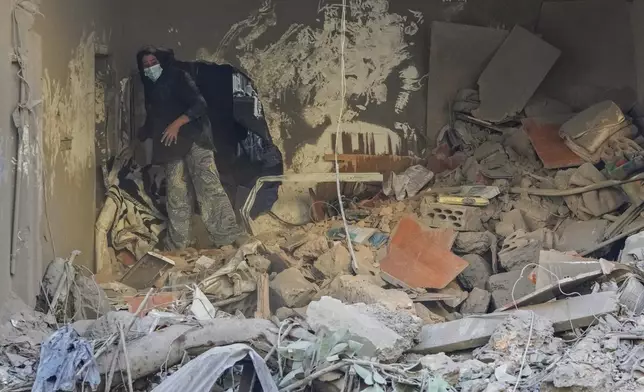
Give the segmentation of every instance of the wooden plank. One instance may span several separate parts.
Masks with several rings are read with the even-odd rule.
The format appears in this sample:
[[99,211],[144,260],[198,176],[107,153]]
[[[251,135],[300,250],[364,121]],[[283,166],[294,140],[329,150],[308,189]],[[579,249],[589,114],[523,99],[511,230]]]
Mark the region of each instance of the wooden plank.
[[[381,173],[394,172],[399,173],[414,165],[422,163],[422,159],[409,156],[385,155],[351,154],[338,154],[338,161],[341,162],[340,167],[340,172],[353,173],[378,172]],[[328,162],[334,162],[334,154],[326,154],[323,159]]]

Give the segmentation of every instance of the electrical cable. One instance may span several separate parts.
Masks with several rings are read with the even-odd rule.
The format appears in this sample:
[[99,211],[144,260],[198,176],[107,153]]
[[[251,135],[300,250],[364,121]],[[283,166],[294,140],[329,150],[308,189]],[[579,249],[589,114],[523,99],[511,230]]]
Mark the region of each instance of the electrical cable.
[[357,258],[354,251],[342,200],[340,180],[339,161],[340,133],[345,107],[346,89],[345,49],[346,43],[346,16],[347,0],[342,0],[341,26],[340,47],[340,72],[341,76],[340,107],[337,123],[334,153],[334,162],[336,178],[336,188],[340,211],[346,236],[347,246],[351,256],[352,268],[354,272],[358,272],[358,267]]

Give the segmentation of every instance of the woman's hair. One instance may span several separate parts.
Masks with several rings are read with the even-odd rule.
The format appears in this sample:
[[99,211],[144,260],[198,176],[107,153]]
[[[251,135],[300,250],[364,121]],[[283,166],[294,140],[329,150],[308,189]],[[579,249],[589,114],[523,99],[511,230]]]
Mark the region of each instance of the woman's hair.
[[137,66],[142,83],[143,83],[146,100],[150,91],[153,86],[153,82],[145,76],[143,64],[143,57],[147,55],[154,55],[163,69],[169,72],[174,65],[175,59],[174,51],[171,49],[152,46],[148,45],[139,50],[136,55]]

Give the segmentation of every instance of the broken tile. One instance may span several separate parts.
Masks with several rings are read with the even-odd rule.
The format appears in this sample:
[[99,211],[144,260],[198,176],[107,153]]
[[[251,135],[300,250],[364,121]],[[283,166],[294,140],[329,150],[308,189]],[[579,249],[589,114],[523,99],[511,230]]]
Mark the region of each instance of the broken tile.
[[515,26],[481,75],[478,81],[481,106],[474,112],[477,118],[493,122],[500,122],[521,112],[556,61],[560,54],[560,50],[547,43],[520,26]]
[[398,224],[391,239],[387,256],[381,261],[380,268],[384,272],[414,288],[433,288],[440,289],[445,287],[459,275],[468,265],[466,261],[451,252],[451,247],[455,239],[455,232],[450,229],[431,229],[425,226],[413,216],[405,216]]
[[531,141],[536,152],[546,169],[555,169],[575,167],[582,165],[585,161],[571,150],[560,136],[559,131],[562,125],[548,120],[542,120],[534,118],[527,118],[522,120],[523,127]]

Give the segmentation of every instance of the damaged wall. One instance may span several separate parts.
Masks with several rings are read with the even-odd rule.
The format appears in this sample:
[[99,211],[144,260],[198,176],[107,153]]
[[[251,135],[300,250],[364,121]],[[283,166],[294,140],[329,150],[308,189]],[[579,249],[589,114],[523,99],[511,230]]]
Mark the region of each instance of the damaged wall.
[[[13,107],[5,103],[15,101],[16,92],[11,74],[11,61],[10,56],[0,56],[0,85],[6,86],[0,90],[0,115],[0,299],[7,298],[11,287],[11,281],[9,268],[10,264],[11,235],[12,225],[13,187],[14,180],[11,168],[11,161],[15,154],[15,142],[13,136],[14,132],[11,125],[11,114]],[[0,24],[0,53],[11,54],[11,27],[10,18],[12,6],[11,2],[3,1],[0,5],[0,15],[3,15],[3,20]]]
[[[142,0],[128,4],[126,28],[128,38],[119,54],[119,65],[133,69],[135,51],[145,43],[172,47],[182,61],[199,59],[231,63],[248,73],[254,80],[261,94],[273,136],[283,151],[288,166],[297,171],[316,171],[330,168],[329,163],[322,162],[322,155],[331,151],[340,103],[339,33],[337,29],[341,12],[337,2],[273,1],[269,0],[246,2],[194,0],[182,2]],[[425,76],[428,70],[429,23],[434,19],[498,27],[507,27],[519,23],[531,28],[535,25],[541,0],[517,2],[505,0],[425,1],[349,0],[346,49],[347,103],[343,129],[349,135],[344,138],[343,153],[355,151],[402,154],[418,151],[425,143],[426,103]]]
[[[111,38],[121,30],[113,26],[112,14],[117,4],[106,0],[43,0],[40,10],[44,16],[38,20],[36,30],[43,38],[42,60],[43,64],[43,100],[44,158],[45,176],[44,187],[49,224],[53,231],[51,240],[44,245],[44,262],[51,260],[54,247],[57,257],[69,257],[72,250],[81,250],[81,254],[76,260],[81,264],[93,269],[93,230],[96,212],[95,107],[94,92],[95,68],[95,44],[109,47]],[[49,232],[45,221],[47,237]]]
[[[109,42],[110,33],[112,2],[105,0],[49,0],[35,1],[16,0],[2,2],[0,12],[6,20],[0,24],[0,52],[13,53],[13,43],[18,42],[21,46],[26,95],[20,93],[19,64],[8,56],[3,56],[0,65],[0,84],[7,87],[3,88],[0,109],[0,242],[0,299],[6,298],[11,289],[27,303],[34,304],[43,269],[54,256],[68,257],[72,250],[81,250],[83,255],[76,260],[87,267],[93,267],[93,230],[95,215],[94,130],[94,42]],[[27,104],[26,116],[28,127],[17,130],[10,118],[20,100]],[[18,134],[30,136],[20,149],[23,161],[18,153]],[[20,188],[20,196],[14,199],[14,191]],[[15,6],[19,11],[14,19],[12,13]],[[12,257],[15,262],[14,269],[10,270]],[[12,25],[14,20],[18,20],[17,27]],[[19,202],[14,211],[14,201]],[[14,215],[19,217],[14,225]],[[23,185],[17,187],[17,180]]]

